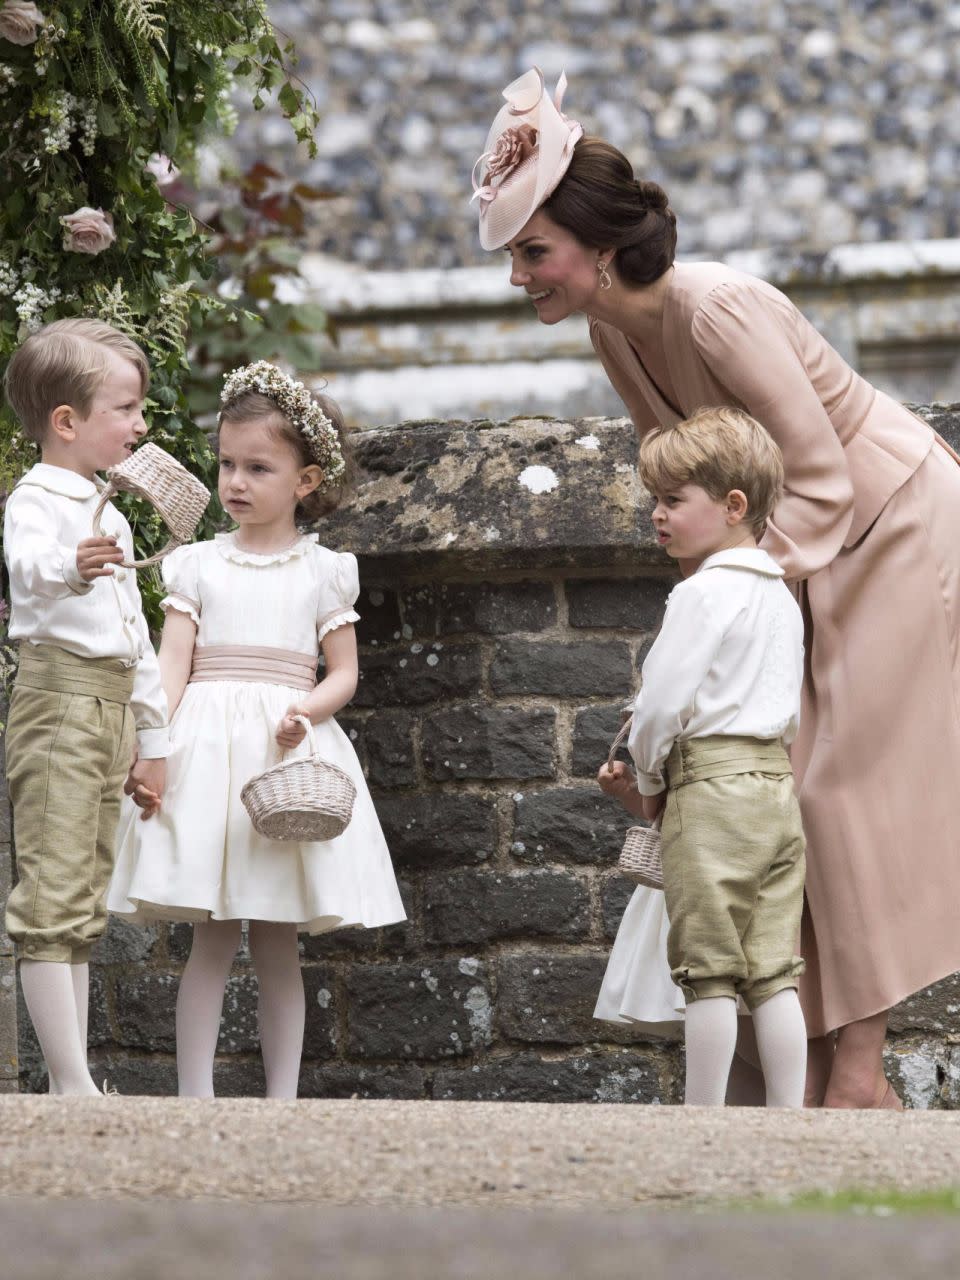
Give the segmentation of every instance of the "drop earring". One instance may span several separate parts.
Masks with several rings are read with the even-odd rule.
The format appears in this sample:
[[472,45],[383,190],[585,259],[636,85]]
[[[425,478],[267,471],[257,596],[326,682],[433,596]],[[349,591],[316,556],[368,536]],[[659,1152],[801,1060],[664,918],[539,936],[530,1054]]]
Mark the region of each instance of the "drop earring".
[[599,273],[599,287],[603,290],[609,289],[612,285],[612,279],[607,269],[607,264],[602,260],[598,260],[597,265],[597,269]]

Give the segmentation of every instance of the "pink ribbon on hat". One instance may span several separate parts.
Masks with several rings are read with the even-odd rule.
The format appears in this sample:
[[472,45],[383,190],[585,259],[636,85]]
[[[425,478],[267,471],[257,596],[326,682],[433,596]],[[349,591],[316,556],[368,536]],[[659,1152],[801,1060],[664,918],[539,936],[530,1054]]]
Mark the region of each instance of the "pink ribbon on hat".
[[[515,81],[503,91],[503,97],[508,101],[510,114],[520,116],[527,115],[539,105],[545,88],[543,73],[536,67]],[[488,203],[496,198],[499,187],[493,187],[490,183],[478,184],[477,177],[478,167],[494,155],[496,147],[480,155],[473,167],[471,178],[474,193],[470,201],[480,200],[481,204]],[[524,105],[516,105],[525,101],[524,89],[519,90],[511,97],[511,90],[529,80],[529,76],[535,73],[539,80],[539,88],[535,100]],[[561,107],[568,83],[565,71],[560,75],[555,88],[553,101],[558,113],[562,114]],[[525,157],[521,157],[517,162],[494,176],[500,176],[501,184]],[[505,130],[498,139],[498,144],[503,137],[516,130]],[[539,143],[534,143],[534,149]]]

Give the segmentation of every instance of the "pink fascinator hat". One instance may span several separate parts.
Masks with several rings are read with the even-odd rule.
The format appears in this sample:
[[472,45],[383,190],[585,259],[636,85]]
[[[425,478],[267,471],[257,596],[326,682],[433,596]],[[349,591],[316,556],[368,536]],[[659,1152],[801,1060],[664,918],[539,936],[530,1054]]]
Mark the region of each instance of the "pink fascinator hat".
[[479,202],[479,235],[481,246],[488,250],[501,248],[519,232],[534,213],[555,189],[569,166],[575,144],[583,134],[581,123],[567,119],[560,109],[567,82],[565,74],[560,75],[552,101],[546,94],[543,73],[534,67],[502,90],[506,103],[497,114],[487,138],[483,153],[475,163],[473,173],[474,199]]

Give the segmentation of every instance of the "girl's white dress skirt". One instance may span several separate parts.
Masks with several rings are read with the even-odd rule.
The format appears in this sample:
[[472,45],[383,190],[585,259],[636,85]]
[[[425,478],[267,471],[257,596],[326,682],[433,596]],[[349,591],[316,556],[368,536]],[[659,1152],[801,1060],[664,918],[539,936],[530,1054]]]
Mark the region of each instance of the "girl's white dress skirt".
[[681,989],[672,981],[666,951],[669,924],[663,891],[638,886],[629,900],[619,927],[601,987],[593,1016],[598,1019],[633,1024],[654,1034],[675,1037],[682,1032],[685,1003]]
[[[274,735],[287,709],[303,701],[305,690],[274,683],[216,678],[189,683],[170,725],[171,753],[167,761],[167,783],[160,813],[144,822],[133,802],[125,801],[121,815],[115,868],[107,899],[109,912],[138,923],[156,919],[191,921],[247,919],[295,923],[300,930],[317,933],[349,925],[376,927],[402,921],[405,916],[387,846],[356,754],[348,738],[333,718],[314,726],[320,758],[341,767],[353,780],[357,792],[350,823],[336,840],[304,843],[266,839],[255,831],[240,797],[246,782],[283,758]],[[318,546],[316,533],[301,536],[292,547],[265,556],[239,550],[232,534],[220,534],[211,541],[178,548],[163,562],[164,607],[187,613],[197,625],[197,646],[236,645],[275,648],[313,657],[328,631],[357,620],[353,606],[359,590],[355,557]],[[310,755],[306,740],[289,757]]]

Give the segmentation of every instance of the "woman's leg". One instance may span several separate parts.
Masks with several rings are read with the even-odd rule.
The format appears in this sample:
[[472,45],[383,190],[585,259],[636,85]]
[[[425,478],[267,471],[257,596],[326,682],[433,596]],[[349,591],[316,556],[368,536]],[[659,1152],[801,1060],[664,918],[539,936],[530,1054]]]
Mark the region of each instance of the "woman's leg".
[[241,938],[241,920],[210,921],[194,926],[191,952],[182,976],[177,999],[176,1020],[178,1091],[180,1097],[213,1098],[213,1067],[219,1035],[225,987]]
[[296,925],[251,920],[249,927],[249,945],[259,984],[258,1019],[268,1098],[296,1098],[298,1086],[305,1022],[305,999]]
[[752,1018],[748,1016],[737,1016],[737,1041],[727,1086],[725,1101],[727,1106],[760,1107],[765,1105],[766,1095],[764,1081]]
[[693,1000],[686,1005],[685,1016],[686,1075],[685,1105],[723,1105],[737,1036],[736,1000],[732,997],[720,996]]
[[888,1011],[883,1011],[872,1016],[843,1026],[836,1033],[836,1046],[823,1104],[827,1107],[850,1109],[902,1109],[902,1104],[885,1077],[882,1054],[886,1033]]
[[807,1042],[806,1026],[796,989],[785,989],[776,993],[753,1010],[754,1025],[766,1087],[766,1106],[798,1108],[803,1105],[806,1068]]
[[835,1049],[835,1034],[831,1033],[825,1036],[810,1038],[807,1045],[807,1061],[804,1106],[810,1108],[818,1108],[824,1106],[824,1100],[832,1068]]

